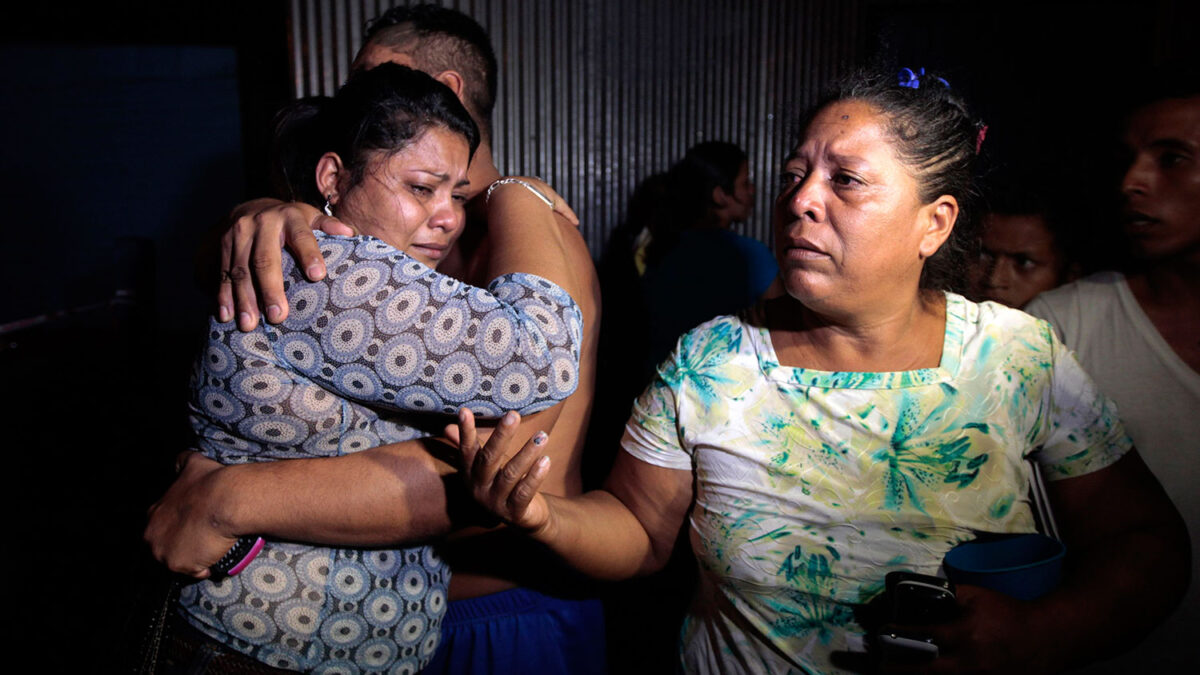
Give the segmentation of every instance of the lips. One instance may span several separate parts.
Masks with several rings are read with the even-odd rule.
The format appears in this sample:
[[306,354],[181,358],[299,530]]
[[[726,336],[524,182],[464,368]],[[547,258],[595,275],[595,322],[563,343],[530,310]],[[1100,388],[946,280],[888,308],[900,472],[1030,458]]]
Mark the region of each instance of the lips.
[[429,258],[435,260],[439,260],[445,253],[449,246],[444,244],[422,243],[412,243],[409,248],[414,249]]
[[1123,222],[1126,228],[1131,231],[1136,232],[1152,228],[1158,225],[1162,221],[1147,214],[1137,211],[1128,210],[1123,215]]
[[791,260],[808,260],[828,258],[829,254],[824,251],[822,247],[808,239],[801,237],[795,238],[787,238],[784,249],[786,259]]

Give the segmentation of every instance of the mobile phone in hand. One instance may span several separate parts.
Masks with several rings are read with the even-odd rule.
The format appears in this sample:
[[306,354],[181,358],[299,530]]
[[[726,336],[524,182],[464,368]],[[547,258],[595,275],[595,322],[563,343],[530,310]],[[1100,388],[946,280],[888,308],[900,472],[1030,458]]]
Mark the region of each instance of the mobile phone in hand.
[[936,658],[939,653],[938,646],[929,638],[922,635],[919,626],[940,623],[954,618],[958,611],[954,586],[949,580],[938,577],[910,572],[889,572],[885,578],[885,592],[888,609],[888,622],[894,628],[875,634],[873,642],[882,660],[895,664],[912,664],[928,662]]

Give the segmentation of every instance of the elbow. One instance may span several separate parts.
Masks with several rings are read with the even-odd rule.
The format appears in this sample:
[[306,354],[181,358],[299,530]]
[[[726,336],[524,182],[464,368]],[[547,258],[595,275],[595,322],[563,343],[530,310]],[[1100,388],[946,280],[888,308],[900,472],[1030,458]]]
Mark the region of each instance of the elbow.
[[554,359],[550,370],[544,382],[537,382],[538,391],[535,399],[528,405],[517,410],[523,416],[543,411],[563,402],[577,390],[579,375],[578,360]]

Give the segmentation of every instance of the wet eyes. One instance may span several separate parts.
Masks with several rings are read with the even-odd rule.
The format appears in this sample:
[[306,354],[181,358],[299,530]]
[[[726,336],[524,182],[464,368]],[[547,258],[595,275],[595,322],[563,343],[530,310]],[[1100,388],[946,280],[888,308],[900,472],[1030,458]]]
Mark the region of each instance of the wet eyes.
[[409,188],[411,192],[419,197],[428,197],[433,195],[434,191],[431,187],[419,184],[410,184]]

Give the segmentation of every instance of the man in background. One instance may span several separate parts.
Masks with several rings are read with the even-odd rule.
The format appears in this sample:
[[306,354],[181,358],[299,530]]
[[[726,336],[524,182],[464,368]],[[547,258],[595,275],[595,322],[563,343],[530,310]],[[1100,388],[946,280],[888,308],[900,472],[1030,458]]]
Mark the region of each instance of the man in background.
[[1117,403],[1121,418],[1137,449],[1180,510],[1192,535],[1192,584],[1180,608],[1136,648],[1114,661],[1097,665],[1085,672],[1185,672],[1197,664],[1196,636],[1200,633],[1200,598],[1196,552],[1200,544],[1200,380],[1200,96],[1194,71],[1187,80],[1172,72],[1169,87],[1148,98],[1127,120],[1123,142],[1127,154],[1121,186],[1123,231],[1128,241],[1128,263],[1123,272],[1101,272],[1035,298],[1025,310],[1052,323],[1101,390]]

